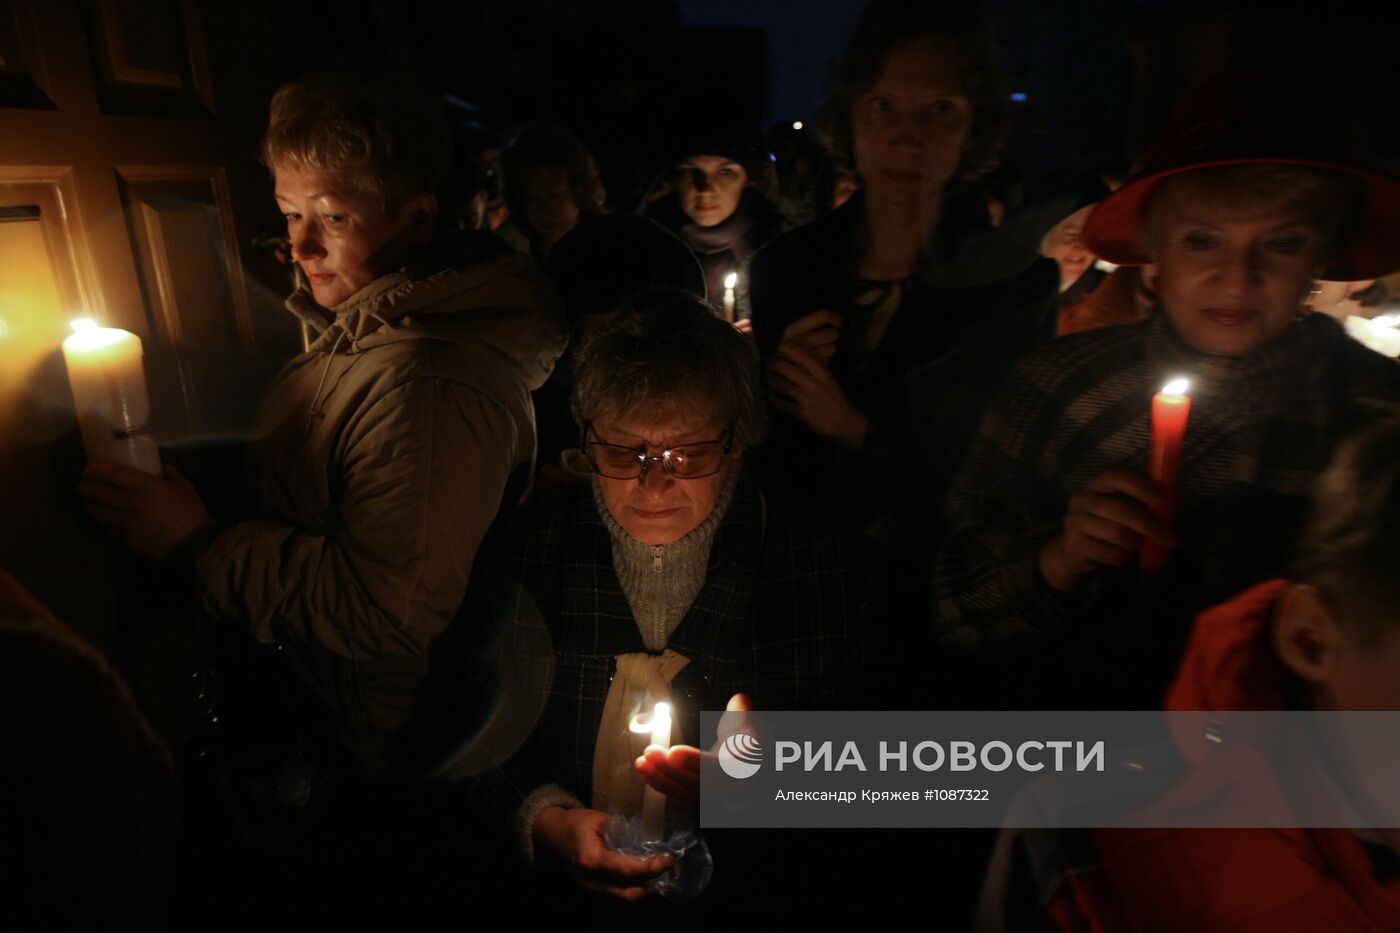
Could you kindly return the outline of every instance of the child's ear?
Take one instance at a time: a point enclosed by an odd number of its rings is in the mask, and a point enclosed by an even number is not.
[[[1281,661],[1305,681],[1311,684],[1322,684],[1329,678],[1337,656],[1342,634],[1335,612],[1317,587],[1305,584],[1294,584],[1285,591],[1275,608],[1271,635],[1274,649]]]

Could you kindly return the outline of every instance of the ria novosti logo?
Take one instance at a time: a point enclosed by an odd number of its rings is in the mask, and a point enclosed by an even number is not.
[[[722,771],[732,778],[743,779],[751,777],[760,769],[763,757],[762,745],[757,738],[747,732],[735,732],[722,743],[717,755]]]

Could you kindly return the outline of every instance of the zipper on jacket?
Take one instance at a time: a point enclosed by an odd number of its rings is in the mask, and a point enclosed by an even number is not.
[[[656,574],[662,572],[663,566],[662,562],[663,550],[663,545],[653,545],[653,570]]]

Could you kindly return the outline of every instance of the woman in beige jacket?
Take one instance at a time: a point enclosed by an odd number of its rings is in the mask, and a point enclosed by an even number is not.
[[[277,644],[335,711],[351,748],[370,774],[382,768],[384,742],[410,715],[413,696],[435,638],[447,627],[463,597],[478,546],[499,511],[509,510],[527,487],[536,444],[530,392],[544,382],[566,341],[559,313],[528,261],[488,235],[445,236],[436,231],[436,199],[449,159],[449,144],[436,103],[386,81],[325,76],[290,83],[275,95],[263,157],[275,176],[277,200],[287,219],[293,257],[308,283],[287,306],[320,333],[307,351],[289,362],[271,386],[258,415],[250,472],[259,517],[221,528],[190,484],[173,471],[156,478],[107,463],[90,466],[80,487],[91,515],[148,557],[193,557],[205,607],[215,615],[245,618],[259,641]]]

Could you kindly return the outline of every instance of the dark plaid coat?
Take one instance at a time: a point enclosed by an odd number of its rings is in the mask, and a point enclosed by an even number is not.
[[[934,565],[934,624],[943,645],[995,650],[994,676],[1006,692],[990,701],[1095,706],[1102,702],[1158,706],[1194,614],[1260,580],[1287,574],[1315,479],[1341,438],[1400,406],[1400,366],[1352,341],[1332,319],[1314,313],[1243,359],[1211,357],[1189,348],[1158,313],[1142,324],[1118,326],[1062,338],[1032,353],[1018,365],[1000,398],[989,410],[948,501],[949,534]],[[1181,541],[1161,578],[1147,578],[1135,568],[1104,570],[1073,599],[1050,589],[1039,576],[1036,559],[1043,544],[1060,530],[1069,498],[1100,473],[1117,465],[1146,474],[1152,395],[1177,375],[1190,379],[1192,404],[1177,485],[1181,500],[1175,527]]]
[[[675,711],[688,743],[697,741],[698,711],[720,709],[734,692],[747,692],[760,709],[847,708],[858,704],[865,664],[867,621],[875,607],[872,575],[863,568],[860,547],[836,532],[791,522],[764,506],[755,483],[743,477],[714,538],[705,585],[666,646],[692,659],[673,684]],[[509,620],[504,654],[517,665],[553,669],[552,678],[518,671],[509,680],[540,688],[543,713],[524,751],[488,784],[509,783],[507,790],[492,786],[493,808],[511,811],[535,788],[553,781],[588,801],[596,736],[617,655],[646,650],[612,564],[611,540],[590,494],[535,519],[492,565],[494,611]],[[552,659],[538,656],[544,644],[552,644]],[[548,643],[538,637],[541,624],[549,633]]]

